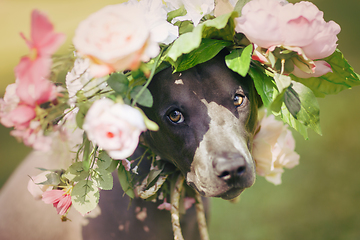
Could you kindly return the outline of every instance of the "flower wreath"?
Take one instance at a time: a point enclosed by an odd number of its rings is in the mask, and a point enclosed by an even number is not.
[[[295,143],[288,126],[292,127],[307,139],[307,128],[311,129],[320,134],[318,97],[333,94],[360,84],[360,79],[337,48],[337,35],[340,31],[339,25],[332,21],[325,22],[322,12],[311,2],[302,2],[293,4],[277,0],[230,0],[226,1],[170,0],[131,0],[125,3],[107,6],[91,15],[78,26],[73,41],[75,52],[65,56],[55,56],[55,52],[65,39],[63,34],[55,32],[51,23],[45,15],[36,10],[32,11],[31,34],[30,40],[21,33],[31,53],[23,57],[15,69],[16,82],[8,86],[4,97],[1,101],[0,120],[4,126],[15,128],[10,134],[37,150],[50,151],[59,147],[59,142],[66,145],[72,160],[67,169],[51,170],[43,169],[41,174],[30,179],[28,189],[36,197],[54,205],[64,221],[71,205],[82,214],[87,214],[99,204],[99,189],[110,190],[113,186],[112,172],[116,170],[123,190],[130,198],[139,197],[149,200],[158,199],[165,201],[159,207],[173,210],[172,206],[178,206],[183,179],[177,170],[170,167],[144,145],[145,153],[135,159],[130,158],[138,146],[141,132],[148,130],[155,131],[159,128],[136,105],[152,107],[152,95],[147,88],[155,73],[170,66],[176,72],[181,72],[211,59],[225,48],[230,52],[225,59],[227,67],[244,77],[250,75],[266,110],[260,114],[258,132],[254,138],[253,151],[257,174],[276,184],[280,184],[283,168],[291,168],[298,164],[299,156],[294,152]],[[144,158],[149,158],[152,164],[150,172],[142,182],[137,174],[137,167]],[[188,190],[190,198],[184,198],[186,203],[200,202],[202,198]],[[68,71],[66,78],[66,89],[58,78],[60,71]],[[170,203],[165,198],[175,191]],[[179,236],[179,229],[174,228],[174,234]],[[199,211],[201,216],[201,205],[197,204]]]

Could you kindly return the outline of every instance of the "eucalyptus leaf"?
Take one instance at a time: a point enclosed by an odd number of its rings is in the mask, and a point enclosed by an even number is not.
[[[111,173],[104,169],[96,168],[98,169],[94,169],[94,172],[92,176],[92,180],[95,182],[97,187],[104,190],[111,190],[113,187],[113,177]]]
[[[105,152],[107,151],[101,151],[98,156],[97,161],[97,166],[101,169],[106,169],[110,166],[112,161],[113,161],[111,157]]]
[[[118,176],[120,184],[123,190],[130,198],[134,198],[135,196],[134,191],[130,183],[131,181],[131,173],[125,170],[124,166],[121,164],[120,163],[118,170]]]
[[[129,85],[129,81],[126,76],[122,73],[118,72],[119,73],[114,73],[110,75],[110,76],[107,80],[108,85],[116,92],[120,94],[124,94],[128,91]]]
[[[336,94],[346,89],[349,89],[355,86],[360,85],[359,75],[355,73],[353,69],[346,60],[341,52],[337,49],[332,55],[324,59],[328,63],[330,64],[333,72],[328,73],[322,76],[314,78],[314,77],[305,79],[296,77],[297,76],[292,75],[291,78],[296,81],[300,82],[309,88],[314,92],[317,97],[325,97],[325,95]]]
[[[82,180],[77,183],[74,187],[71,193],[71,196],[72,204],[75,208],[78,211],[83,215],[84,215],[93,210],[98,205],[99,197],[99,191],[95,183],[95,182],[92,181],[88,179],[86,180]]]
[[[211,39],[205,38],[206,39],[202,39],[200,46],[196,49],[187,54],[182,55],[176,62],[175,65],[175,70],[176,72],[180,72],[186,70],[195,66],[201,63],[203,63],[211,59],[217,55],[222,49],[232,44],[232,42],[228,41]]]
[[[152,107],[153,103],[153,98],[151,92],[146,88],[143,89],[143,86],[137,86],[132,90],[130,94],[133,99],[137,101],[135,102],[143,106],[148,107]],[[140,92],[141,91],[143,91],[141,95],[136,99],[135,99]]]
[[[254,45],[250,44],[249,45],[242,49],[237,49],[233,50],[230,54],[225,57],[225,60],[226,64],[230,69],[244,77],[246,76],[249,70],[251,61],[251,58],[253,50],[253,46]]]
[[[89,172],[86,170],[85,169],[82,162],[76,162],[72,164],[63,175],[63,177],[64,177],[71,181],[76,182],[86,179],[89,175]]]

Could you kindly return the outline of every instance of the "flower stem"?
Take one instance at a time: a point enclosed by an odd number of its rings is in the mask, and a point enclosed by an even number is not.
[[[158,56],[155,58],[154,63],[152,67],[150,75],[147,81],[143,87],[138,93],[133,100],[132,105],[130,106],[134,107],[136,105],[137,101],[143,93],[150,83],[152,79],[155,74],[156,69],[163,52],[163,49],[162,49]]]

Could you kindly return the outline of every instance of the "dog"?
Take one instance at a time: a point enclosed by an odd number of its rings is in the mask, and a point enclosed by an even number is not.
[[[253,185],[255,180],[255,168],[251,153],[252,141],[257,127],[257,110],[261,102],[249,77],[244,78],[228,69],[224,60],[225,55],[222,51],[218,56],[206,62],[180,73],[172,73],[172,69],[168,68],[156,74],[149,87],[154,99],[153,108],[141,107],[147,116],[159,125],[159,131],[148,131],[143,133],[142,137],[147,145],[163,159],[176,166],[184,176],[188,185],[204,196],[205,209],[209,208],[208,197],[218,197],[229,200],[239,196],[243,190]],[[158,203],[149,202],[139,199],[134,199],[129,206],[129,198],[125,197],[119,183],[115,180],[113,191],[101,191],[99,209],[84,218],[72,208],[68,215],[69,221],[62,223],[52,206],[32,199],[26,188],[28,176],[34,175],[35,167],[49,164],[45,168],[54,169],[59,159],[50,159],[47,163],[43,154],[34,152],[20,165],[2,189],[0,197],[0,204],[3,208],[0,212],[0,240],[15,239],[65,239],[69,240],[116,239],[173,239],[169,212],[157,209]],[[194,206],[181,218],[181,226],[185,240],[199,239]],[[144,164],[139,171],[148,171],[149,163]]]

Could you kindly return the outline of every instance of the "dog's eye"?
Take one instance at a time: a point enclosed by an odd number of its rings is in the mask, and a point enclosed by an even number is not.
[[[244,97],[238,94],[236,95],[235,95],[233,100],[234,102],[234,106],[237,107],[241,106],[242,105],[244,101]]]
[[[184,117],[182,113],[178,110],[175,110],[173,111],[168,114],[168,118],[169,118],[171,122],[176,123],[180,123],[184,122]]]

